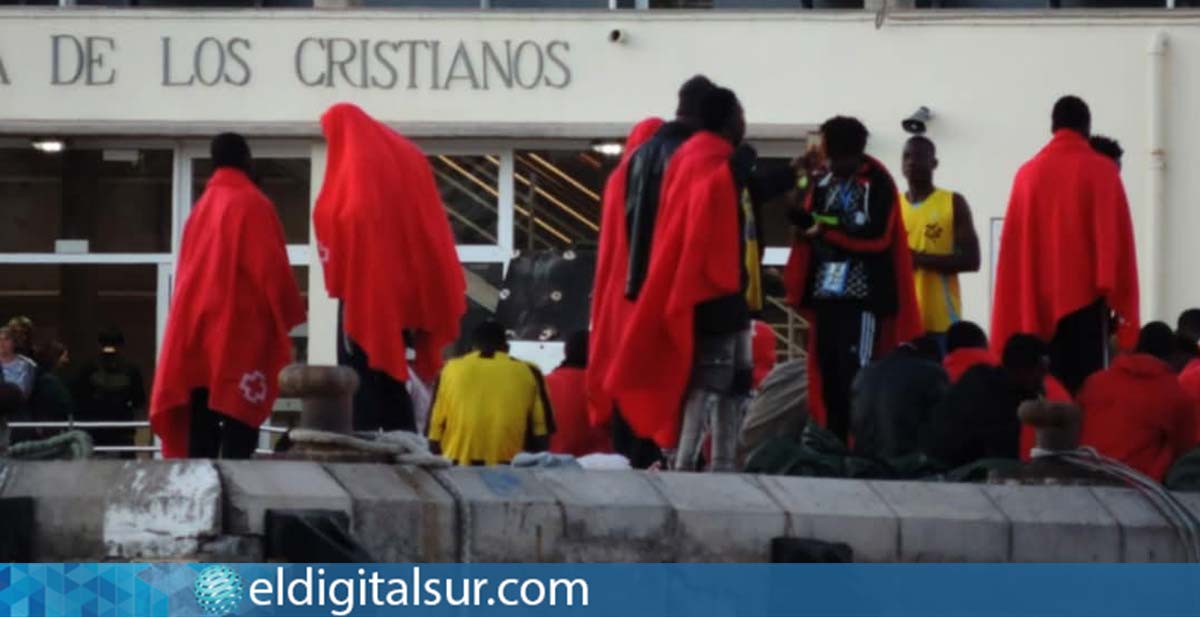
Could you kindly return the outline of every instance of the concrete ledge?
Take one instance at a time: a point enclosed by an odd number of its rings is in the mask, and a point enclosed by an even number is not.
[[[268,509],[322,509],[343,511],[353,519],[353,502],[345,490],[317,462],[269,461],[219,461],[217,466],[223,480],[225,495],[224,530],[233,535],[263,535],[265,514]]]
[[[212,463],[207,461],[141,461],[93,460],[85,462],[45,462],[14,465],[4,493],[6,497],[32,497],[35,504],[34,552],[40,560],[54,561],[188,558],[200,554],[201,543],[218,535],[221,527],[221,494],[219,477]]]
[[[910,482],[869,482],[870,487],[874,489],[897,516],[899,521],[899,562],[1004,562],[1009,560],[1010,530],[1008,520],[978,485]]]
[[[459,502],[459,508],[463,510],[462,530],[467,560],[483,562],[529,562],[560,561],[559,542],[563,535],[563,516],[555,497],[533,470],[504,467],[460,467],[432,472]]]
[[[788,536],[815,539],[830,542],[843,542],[852,547],[856,561],[895,562],[899,553],[899,522],[895,513],[867,483],[825,479],[763,476],[757,479],[767,492],[784,508],[788,518]]]
[[[538,471],[536,476],[549,490],[561,506],[565,525],[561,550],[562,560],[570,562],[616,561],[621,562],[667,562],[675,560],[677,551],[675,511],[643,471],[617,471],[602,473],[589,473],[582,470]]]
[[[675,510],[678,521],[678,561],[685,562],[723,561],[728,562],[764,562],[769,560],[771,539],[786,535],[788,518],[783,509],[765,490],[752,480],[753,476],[732,474],[659,473],[649,476]]]
[[[374,559],[386,562],[450,562],[456,560],[458,536],[455,532],[456,504],[448,492],[430,475],[421,469],[369,464],[327,464],[326,468],[348,493],[353,501],[353,531]]]
[[[38,561],[172,560],[259,561],[263,559],[263,517],[270,508],[336,509],[350,515],[355,536],[378,560],[511,562],[516,561],[766,561],[772,538],[790,536],[850,544],[858,561],[1104,561],[1175,561],[1186,558],[1181,541],[1167,519],[1137,492],[1119,488],[994,486],[908,482],[877,482],[760,476],[494,468],[456,468],[431,472],[412,467],[272,461],[131,461],[94,460],[77,462],[5,462],[0,478],[3,497],[30,497],[34,502],[33,550]],[[1200,516],[1200,494],[1177,494],[1186,507]]]

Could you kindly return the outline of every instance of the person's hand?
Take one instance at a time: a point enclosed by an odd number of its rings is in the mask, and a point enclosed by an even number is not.
[[[805,230],[804,229],[804,234],[807,238],[812,239],[819,237],[823,233],[825,226],[819,222],[815,222],[812,226]]]

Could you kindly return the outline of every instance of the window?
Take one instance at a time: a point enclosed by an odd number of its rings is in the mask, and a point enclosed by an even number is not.
[[[515,193],[515,248],[522,250],[562,249],[571,245],[593,247],[597,246],[602,194],[605,180],[617,161],[587,150],[530,150],[516,152],[514,181]]]
[[[499,177],[500,155],[431,155],[429,158],[442,199],[450,217],[450,221],[457,245],[494,245],[498,243],[499,203]]]
[[[0,149],[0,246],[4,252],[31,253],[69,252],[114,253],[164,253],[170,251],[170,226],[172,187],[172,153],[168,150],[72,148],[68,142],[62,153],[44,153],[29,147]]]

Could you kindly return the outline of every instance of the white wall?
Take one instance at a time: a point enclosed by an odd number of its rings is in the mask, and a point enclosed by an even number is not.
[[[0,84],[0,131],[19,134],[33,126],[96,131],[205,122],[251,131],[315,132],[315,120],[328,103],[349,99],[399,126],[526,124],[530,136],[542,135],[548,125],[627,124],[649,114],[669,114],[678,82],[699,71],[738,90],[751,123],[781,127],[815,123],[837,113],[858,115],[872,130],[871,151],[896,170],[903,139],[898,121],[922,103],[937,114],[929,132],[940,148],[939,184],[963,193],[973,205],[986,260],[989,220],[1003,215],[1012,174],[1049,136],[1049,109],[1059,94],[1078,93],[1092,104],[1095,130],[1117,137],[1126,149],[1124,177],[1134,212],[1143,274],[1150,254],[1148,221],[1147,46],[1156,30],[1167,33],[1167,167],[1163,302],[1146,317],[1172,319],[1183,307],[1200,304],[1200,289],[1189,272],[1192,236],[1200,227],[1200,210],[1191,206],[1190,196],[1200,194],[1200,176],[1189,171],[1200,163],[1200,119],[1189,113],[1200,105],[1200,34],[1195,13],[1174,13],[1165,17],[1047,16],[1001,13],[984,16],[909,13],[890,16],[876,29],[873,14],[597,13],[575,15],[281,12],[179,14],[163,12],[94,11],[66,13],[23,11],[0,12],[0,53],[10,84]],[[342,36],[353,39],[437,39],[451,51],[458,41],[567,41],[572,81],[566,88],[470,90],[307,88],[294,75],[296,44],[306,36]],[[245,87],[162,87],[161,36],[172,36],[178,51],[208,35],[247,38],[252,78]],[[117,47],[105,60],[118,71],[115,84],[103,86],[51,86],[49,35],[57,33],[111,35]],[[963,279],[967,316],[987,324],[989,283],[986,271]],[[627,44],[611,44],[606,37],[613,27],[627,31]]]

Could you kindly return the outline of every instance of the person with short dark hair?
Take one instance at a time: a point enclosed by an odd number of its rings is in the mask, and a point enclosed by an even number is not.
[[[80,367],[72,387],[76,407],[75,411],[76,419],[89,422],[110,421],[128,422],[138,420],[146,404],[146,395],[142,371],[124,356],[125,339],[122,331],[114,326],[102,330],[97,337],[98,351],[97,357]],[[101,446],[133,446],[137,429],[120,428],[88,429],[95,444]]]
[[[664,177],[670,161],[677,150],[701,128],[701,99],[716,86],[706,76],[696,75],[683,82],[678,92],[675,118],[660,125],[651,137],[632,150],[625,164],[623,244],[627,261],[623,268],[625,275],[623,294],[626,301],[637,302],[648,274],[657,224]],[[660,461],[662,455],[653,440],[638,435],[628,422],[628,412],[618,406],[612,413],[613,443],[615,451],[628,457],[636,468],[645,467]]]
[[[1188,395],[1200,405],[1200,358],[1196,357],[1200,354],[1200,309],[1190,308],[1183,311],[1177,319],[1176,334],[1180,346],[1179,355],[1188,359],[1179,373],[1180,384]]]
[[[36,365],[31,359],[17,352],[18,338],[9,326],[0,327],[0,370],[0,381],[15,385],[21,393],[23,399],[27,401],[31,395],[36,375]]]
[[[718,87],[703,97],[699,111],[700,130],[673,155],[664,180],[654,248],[647,274],[614,366],[613,390],[622,414],[638,436],[652,438],[663,449],[679,446],[674,458],[677,470],[699,469],[701,441],[706,427],[712,434],[710,470],[731,472],[736,466],[736,440],[742,404],[748,395],[753,374],[750,341],[750,315],[746,295],[746,247],[734,156],[745,131],[744,112],[733,91]]]
[[[1052,113],[1053,138],[1041,151],[1021,167],[1015,177],[1003,229],[994,292],[991,333],[994,347],[1016,332],[1029,332],[1051,342],[1052,372],[1073,393],[1077,392],[1087,377],[1107,366],[1111,313],[1116,313],[1116,332],[1121,348],[1130,349],[1136,340],[1139,325],[1137,264],[1131,215],[1117,167],[1089,145],[1091,118],[1087,105],[1077,97],[1067,96],[1057,102]]]
[[[1186,394],[1168,363],[1175,346],[1175,337],[1169,326],[1162,322],[1151,322],[1141,329],[1134,353],[1119,356],[1107,370],[1091,375],[1078,395],[1078,402],[1083,411],[1082,445],[1094,447],[1102,454],[1116,459],[1161,482],[1171,464],[1179,457],[1197,444],[1197,403]]]
[[[507,464],[521,451],[544,451],[555,428],[553,413],[542,375],[536,367],[510,356],[505,327],[490,319],[476,327],[471,337],[475,351],[446,363],[435,386],[434,400],[427,433],[432,448],[459,465],[490,465]]]
[[[188,219],[183,235],[171,308],[156,371],[151,399],[150,420],[155,433],[161,438],[164,458],[251,458],[257,444],[259,426],[270,416],[278,391],[278,374],[292,359],[291,329],[305,321],[306,310],[288,260],[283,229],[275,207],[250,178],[252,167],[249,148],[242,136],[225,132],[214,139],[211,147],[215,170]]]
[[[900,194],[900,203],[909,247],[912,251],[916,294],[925,331],[935,335],[943,346],[947,330],[962,319],[962,303],[958,277],[960,273],[979,271],[980,265],[980,248],[969,205],[961,194],[935,187],[934,173],[938,166],[936,146],[929,138],[918,134],[907,141],[902,155],[902,170],[909,188]]]
[[[1200,308],[1190,308],[1183,311],[1179,316],[1177,322],[1176,330],[1179,335],[1184,338],[1191,341],[1195,344],[1200,345]]]
[[[546,386],[554,415],[556,430],[551,437],[549,451],[556,453],[570,454],[579,457],[587,454],[611,451],[611,428],[605,424],[591,426],[588,416],[586,374],[588,363],[588,332],[584,330],[573,334],[565,343],[565,358],[558,368],[546,375]]]
[[[1019,459],[1021,425],[1016,411],[1023,401],[1041,398],[1049,362],[1048,346],[1037,337],[1020,334],[1011,337],[1005,346],[1000,366],[978,364],[969,369],[951,386],[942,402],[930,413],[930,420],[922,431],[922,451],[949,467],[957,467],[987,458]]]
[[[854,437],[853,452],[860,455],[884,458],[904,456],[919,450],[921,429],[927,423],[929,414],[945,395],[950,385],[946,373],[940,364],[940,344],[933,336],[927,335],[901,345],[895,350],[860,370],[852,386],[850,430]]]
[[[35,359],[38,368],[37,375],[29,405],[32,418],[38,422],[66,422],[74,416],[75,405],[70,391],[59,375],[63,362],[67,357],[66,347],[58,341],[46,341],[35,346]],[[40,438],[59,433],[63,429],[45,429],[38,432]]]
[[[895,183],[883,165],[865,154],[868,131],[856,118],[837,116],[821,125],[823,151],[829,173],[808,187],[802,207],[791,213],[797,231],[785,275],[789,303],[803,312],[811,325],[809,337],[809,397],[814,419],[845,441],[849,435],[851,385],[860,368],[895,348],[901,341],[910,340],[923,333],[913,285],[912,262]]]
[[[1092,149],[1113,161],[1117,166],[1119,170],[1122,165],[1122,158],[1124,151],[1115,139],[1101,135],[1092,135],[1089,140]]]

